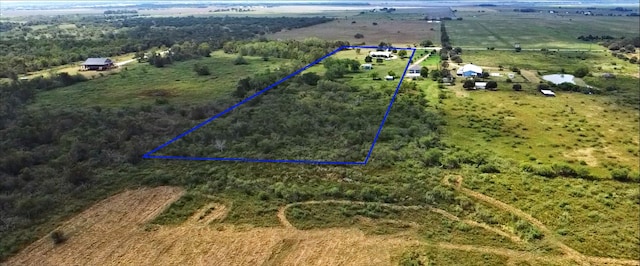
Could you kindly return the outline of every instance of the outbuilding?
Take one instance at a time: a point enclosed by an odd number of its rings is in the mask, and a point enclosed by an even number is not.
[[[481,67],[471,64],[467,64],[457,70],[457,72],[456,72],[458,76],[471,77],[477,77],[482,76],[483,71]]]
[[[555,97],[555,93],[551,90],[547,90],[541,89],[540,92],[544,95],[548,97]]]

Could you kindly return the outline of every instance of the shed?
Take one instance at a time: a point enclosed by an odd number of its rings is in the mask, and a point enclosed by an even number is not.
[[[477,89],[485,89],[487,84],[487,82],[475,82],[474,88]]]
[[[544,89],[540,90],[541,93],[546,96],[551,97],[555,97],[555,93],[551,90],[542,90]]]
[[[387,75],[389,76],[385,76],[385,79],[388,80],[394,80],[394,76]]]
[[[369,70],[373,69],[373,68],[372,64],[362,64],[361,67],[363,70]]]
[[[108,58],[89,58],[84,62],[82,63],[81,70],[107,70],[114,67],[115,66],[112,60]]]

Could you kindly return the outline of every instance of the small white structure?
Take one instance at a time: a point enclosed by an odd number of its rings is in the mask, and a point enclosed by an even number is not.
[[[369,57],[370,56],[374,58],[390,58],[392,57],[392,53],[389,51],[373,51],[369,53]]]
[[[513,79],[515,76],[515,74],[513,73],[508,73],[508,77],[509,79]]]
[[[421,67],[418,65],[417,65],[409,68],[406,75],[408,77],[419,77],[421,72]]]
[[[394,80],[394,76],[387,75],[386,77],[385,75],[385,79],[388,80]]]
[[[486,88],[487,82],[475,82],[474,89],[484,89]]]
[[[363,70],[369,70],[373,69],[373,68],[372,64],[362,64],[361,67]]]
[[[553,91],[549,90],[540,90],[541,93],[546,96],[551,97],[555,97],[555,93]]]

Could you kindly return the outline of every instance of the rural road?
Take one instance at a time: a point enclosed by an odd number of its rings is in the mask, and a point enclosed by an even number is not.
[[[136,61],[136,59],[128,59],[130,60],[126,60],[121,62],[116,62],[116,65],[119,67],[126,64]]]

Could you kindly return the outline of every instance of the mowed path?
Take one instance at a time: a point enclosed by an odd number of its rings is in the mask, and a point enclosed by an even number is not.
[[[489,204],[497,208],[515,215],[516,216],[529,222],[539,229],[551,243],[559,247],[564,253],[566,259],[581,265],[590,265],[594,264],[601,265],[640,265],[640,261],[624,259],[606,258],[602,257],[588,256],[584,255],[563,243],[554,236],[556,235],[540,221],[529,214],[515,207],[478,192],[462,187],[462,176],[454,176],[455,184],[451,184],[449,181],[449,177],[445,177],[442,181],[445,185],[452,186],[457,190],[466,195]]]

